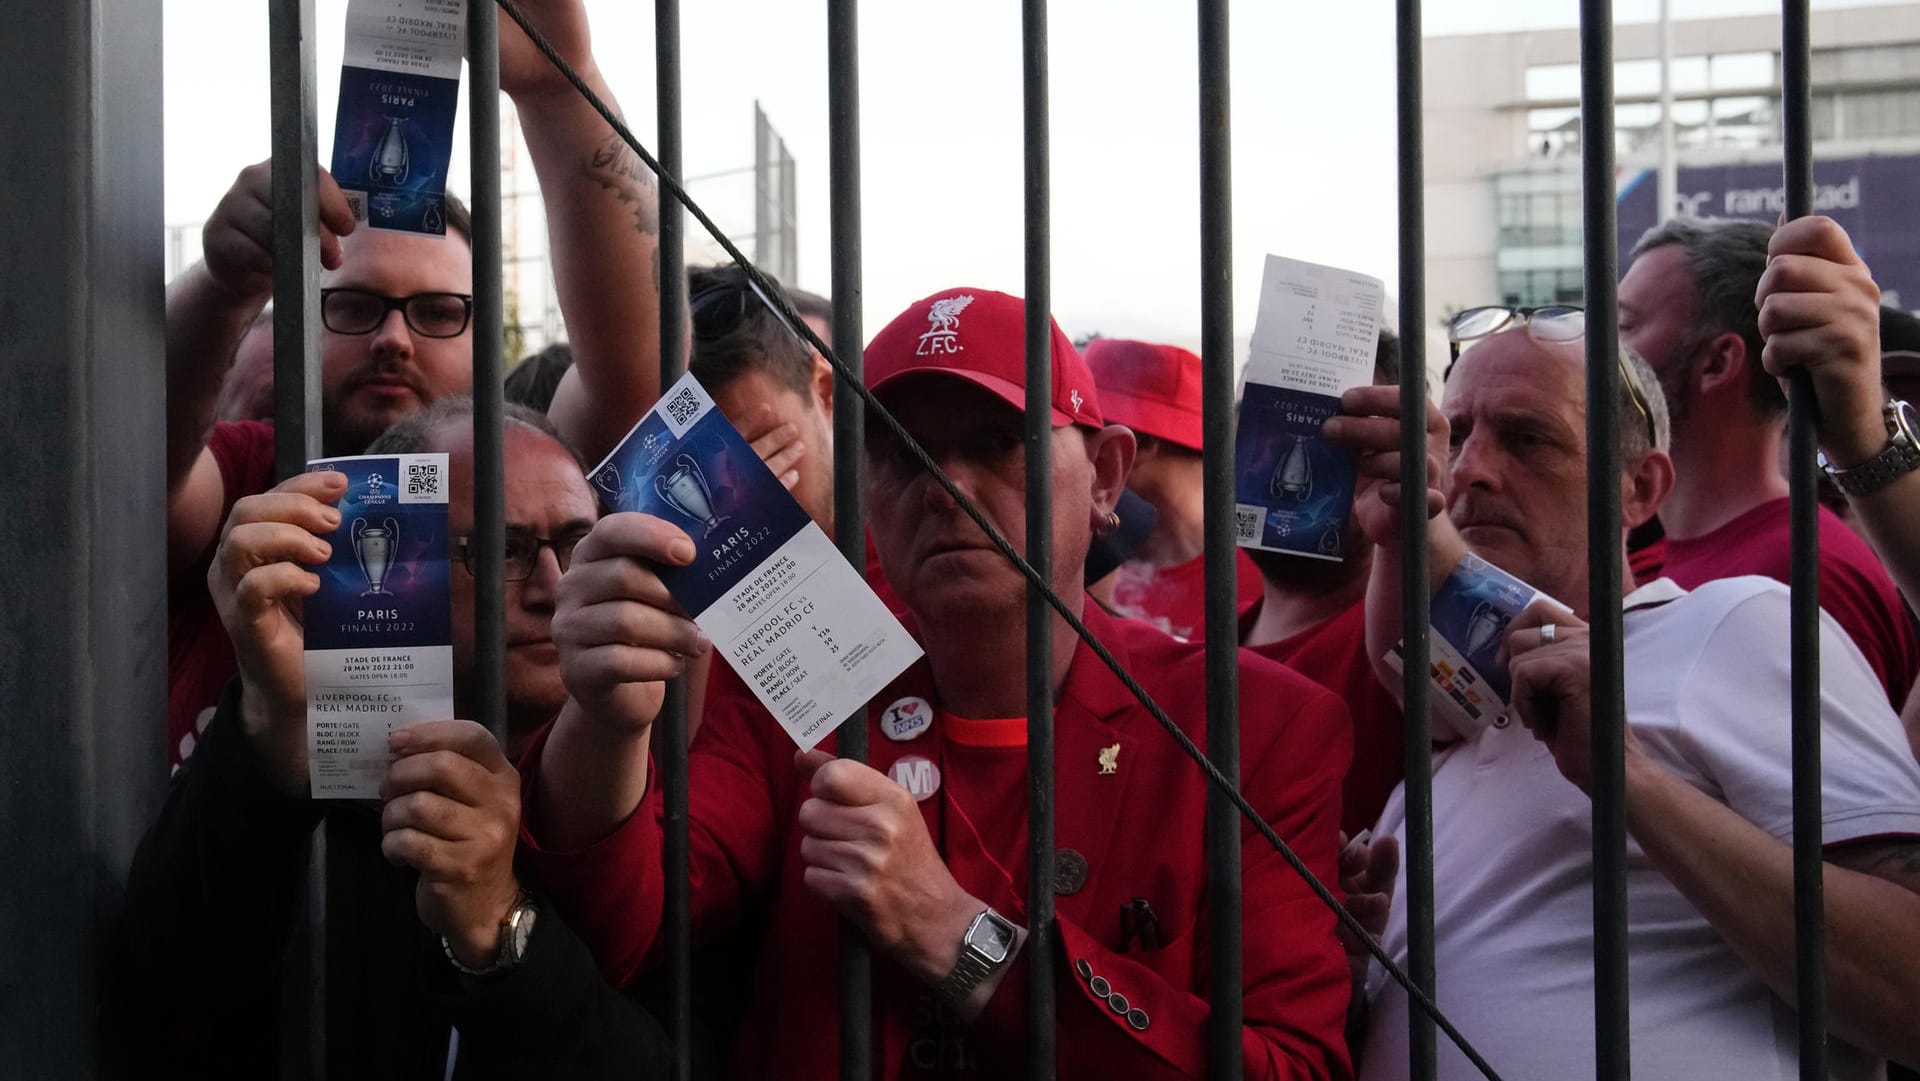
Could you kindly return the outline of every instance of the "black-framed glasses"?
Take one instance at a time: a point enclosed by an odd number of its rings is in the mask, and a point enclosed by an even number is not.
[[[1466,344],[1523,325],[1531,339],[1547,344],[1567,344],[1583,340],[1585,333],[1585,314],[1582,306],[1561,304],[1529,307],[1498,305],[1482,306],[1466,309],[1453,316],[1448,322],[1449,363],[1443,377],[1449,377]],[[1646,390],[1632,366],[1616,352],[1616,362],[1623,385],[1645,424],[1649,447],[1657,447],[1659,443]]]
[[[427,338],[450,338],[459,336],[469,326],[472,310],[472,295],[447,292],[426,292],[403,297],[393,297],[368,290],[341,287],[321,290],[321,318],[326,330],[345,335],[362,335],[375,331],[392,311],[400,311],[409,330]]]
[[[539,537],[528,530],[509,528],[506,533],[503,578],[507,582],[523,581],[532,577],[542,549],[552,549],[559,569],[564,573],[569,568],[573,551],[588,531],[581,528],[552,538]],[[453,548],[468,573],[477,576],[476,553],[471,536],[454,537]]]

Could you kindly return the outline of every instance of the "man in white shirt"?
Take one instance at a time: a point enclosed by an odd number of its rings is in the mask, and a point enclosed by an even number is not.
[[[1590,1071],[1594,1058],[1589,772],[1584,376],[1583,343],[1523,325],[1488,338],[1463,356],[1427,426],[1434,461],[1447,461],[1448,492],[1427,491],[1428,535],[1436,584],[1471,550],[1576,609],[1537,603],[1507,633],[1519,725],[1485,728],[1440,750],[1433,767],[1438,1004],[1504,1077],[1569,1077]],[[1628,927],[1633,1072],[1642,1077],[1788,1078],[1795,1075],[1786,589],[1768,579],[1729,578],[1688,594],[1663,579],[1637,589],[1629,571],[1626,588]],[[1879,1077],[1884,1058],[1920,1058],[1920,774],[1870,668],[1829,617],[1821,626],[1829,1007],[1834,1078]],[[1364,449],[1363,470],[1386,481],[1355,510],[1380,548],[1369,598],[1369,653],[1377,659],[1399,635],[1397,390],[1357,388],[1326,434]],[[1626,357],[1643,397],[1621,394],[1622,502],[1626,529],[1650,518],[1673,483],[1664,404],[1645,364]],[[1395,1079],[1407,1073],[1407,996],[1376,968],[1365,986],[1371,1010],[1361,1061],[1362,1079]],[[1405,891],[1397,888],[1383,942],[1398,960],[1406,956]],[[1479,1076],[1460,1053],[1441,1041],[1441,1078]],[[1390,801],[1375,836],[1404,834],[1404,792]],[[1450,454],[1438,454],[1437,435],[1450,429]]]

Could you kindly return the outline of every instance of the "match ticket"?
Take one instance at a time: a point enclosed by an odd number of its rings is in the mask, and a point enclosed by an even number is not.
[[[1490,725],[1505,727],[1510,717],[1511,685],[1505,642],[1508,626],[1533,600],[1544,595],[1528,584],[1471,553],[1466,555],[1431,599],[1430,678],[1435,691],[1433,718],[1450,726],[1462,738],[1472,738]],[[1404,670],[1404,641],[1393,645],[1386,662],[1396,672]]]
[[[310,469],[340,471],[349,479],[346,493],[337,504],[342,522],[328,539],[333,551],[327,563],[317,569],[322,585],[303,605],[310,783],[314,798],[375,798],[390,761],[387,738],[395,728],[411,723],[454,718],[446,453],[321,459],[308,464]]]
[[[349,0],[331,173],[347,196],[357,220],[380,229],[444,236],[446,225],[445,194],[465,47],[466,0]]]
[[[717,408],[698,380],[683,376],[589,477],[612,510],[646,512],[681,527],[694,542],[698,555],[690,566],[659,570],[665,585],[802,751],[811,749],[922,655],[917,644]]]
[[[1239,546],[1336,561],[1345,559],[1352,543],[1347,526],[1357,477],[1357,452],[1327,443],[1319,434],[1325,420],[1340,411],[1339,396],[1350,387],[1371,384],[1384,289],[1380,280],[1357,273],[1268,255],[1245,377],[1235,443],[1235,537]]]

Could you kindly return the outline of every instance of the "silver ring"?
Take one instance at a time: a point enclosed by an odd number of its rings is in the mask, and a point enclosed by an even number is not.
[[[1550,645],[1555,642],[1557,630],[1556,625],[1552,623],[1545,623],[1540,629],[1541,640],[1543,645]]]

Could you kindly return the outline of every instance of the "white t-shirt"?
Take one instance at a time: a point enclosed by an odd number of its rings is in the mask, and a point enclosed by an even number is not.
[[[1508,1079],[1558,1079],[1591,1075],[1594,1045],[1590,800],[1559,773],[1547,747],[1516,722],[1443,751],[1434,764],[1437,1002],[1494,1068]],[[1688,594],[1664,578],[1629,595],[1625,620],[1626,714],[1651,757],[1774,836],[1792,843],[1788,590],[1770,579],[1743,577],[1711,582]],[[1633,1075],[1650,1079],[1732,1078],[1741,1081],[1793,1081],[1798,1077],[1795,1018],[1629,839],[1627,893]],[[1837,624],[1821,613],[1823,823],[1827,844],[1885,835],[1920,835],[1920,770],[1877,678]],[[1377,964],[1367,979],[1371,1010],[1361,1081],[1406,1077],[1409,999]],[[1835,1042],[1830,1076],[1850,1081],[1884,1076],[1884,1064]],[[1407,957],[1404,865],[1382,945],[1398,962]],[[1481,1076],[1441,1033],[1438,1077],[1463,1081]],[[1389,800],[1374,835],[1405,837],[1404,787]]]

